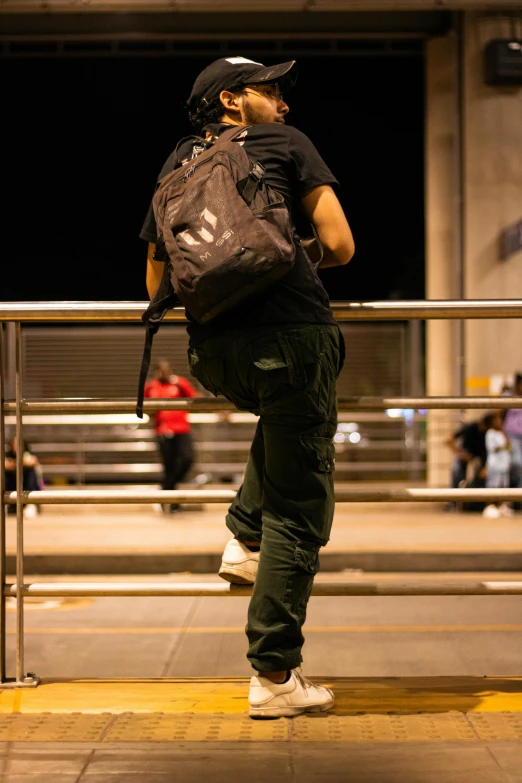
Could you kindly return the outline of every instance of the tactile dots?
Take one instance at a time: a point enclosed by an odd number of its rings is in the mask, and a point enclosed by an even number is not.
[[[24,714],[0,715],[0,741],[66,742],[70,741],[79,742],[86,741],[99,742],[114,716],[103,714],[89,714],[73,713],[71,714]]]
[[[352,715],[328,715],[326,720],[319,721],[309,716],[300,716],[294,720],[293,740],[302,741],[345,742],[393,742],[467,740],[476,740],[476,736],[462,714],[455,712],[428,716],[415,714],[411,715],[362,714]]]
[[[507,740],[515,739],[519,740],[522,739],[522,713],[506,712],[491,712],[487,713],[469,713],[467,717],[474,729],[476,733],[481,740],[494,740],[498,739]]]
[[[253,720],[245,713],[152,713],[88,714],[76,713],[0,714],[0,742],[40,742],[223,742],[293,741],[302,742],[355,742],[362,743],[383,742],[396,743],[417,741],[430,742],[522,739],[522,713],[509,712],[464,714],[456,710],[447,713],[383,714],[360,713],[356,714],[327,713],[304,715],[292,719],[266,720]]]
[[[153,721],[147,714],[122,715],[118,717],[103,739],[107,742],[131,742],[148,741],[157,742],[180,741],[205,741],[210,742],[233,741],[284,741],[288,739],[287,721],[253,721],[245,714],[240,713],[230,714],[193,714],[188,717],[182,714],[170,714],[161,715]]]

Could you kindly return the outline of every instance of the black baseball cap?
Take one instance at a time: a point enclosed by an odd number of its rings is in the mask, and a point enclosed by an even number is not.
[[[195,80],[190,97],[187,102],[187,106],[190,111],[196,111],[202,102],[210,103],[218,97],[222,90],[231,90],[238,89],[247,84],[278,83],[282,92],[286,91],[294,85],[297,79],[297,65],[295,60],[271,66],[266,66],[261,63],[242,57],[229,57],[219,59],[213,62],[203,70]]]

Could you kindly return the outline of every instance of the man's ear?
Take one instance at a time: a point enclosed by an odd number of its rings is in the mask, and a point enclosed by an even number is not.
[[[240,114],[241,110],[241,103],[239,94],[225,90],[220,93],[220,100],[226,112],[232,114]]]

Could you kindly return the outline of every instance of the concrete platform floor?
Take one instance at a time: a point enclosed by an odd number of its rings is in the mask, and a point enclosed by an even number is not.
[[[245,658],[247,643],[244,632],[249,598],[240,596],[228,597],[178,597],[29,598],[25,600],[26,668],[44,678],[155,677],[250,677],[250,666]],[[522,597],[521,596],[429,596],[311,597],[305,629],[304,668],[307,675],[335,677],[468,676],[522,676]],[[507,579],[519,582],[522,574],[431,574],[430,581]],[[13,671],[16,611],[16,599],[7,599],[8,671]],[[377,575],[348,572],[343,574],[318,574],[317,581],[374,581]],[[219,581],[215,575],[181,575],[146,577],[148,581]],[[104,577],[99,579],[111,582],[140,581],[145,577]],[[97,581],[97,577],[68,577],[66,581]],[[378,574],[379,580],[396,579],[397,574]],[[61,581],[56,576],[45,581]],[[410,574],[414,581],[420,575]]]
[[[42,506],[42,514],[24,522],[26,571],[43,574],[78,573],[166,573],[180,571],[202,573],[217,571],[223,547],[231,536],[224,522],[228,506],[224,504],[191,507],[185,505],[180,513],[170,515],[156,514],[150,505],[68,505]],[[421,503],[337,503],[331,539],[321,554],[322,569],[328,572],[357,567],[366,571],[478,571],[493,570],[522,571],[522,514],[492,520],[475,513],[442,513],[440,505]],[[7,525],[8,570],[13,568],[16,536],[15,518],[9,515]]]
[[[326,680],[337,694],[336,706],[328,713],[268,721],[252,721],[244,714],[247,680],[221,680],[101,681],[47,682],[35,690],[5,691],[0,695],[0,780],[4,783],[76,783],[85,782],[168,783],[201,780],[217,783],[246,779],[253,782],[270,780],[309,783],[347,781],[386,783],[520,783],[522,776],[522,678],[418,678],[363,680]]]
[[[311,598],[306,629],[304,673],[333,688],[338,698],[331,713],[270,721],[253,721],[246,716],[249,668],[244,656],[246,598],[140,598],[34,599],[26,602],[26,667],[44,678],[38,689],[0,691],[0,783],[190,783],[201,780],[216,783],[276,781],[301,783],[522,783],[522,603],[519,596],[377,597]],[[431,576],[446,580],[521,579],[521,574],[459,574]],[[8,601],[9,671],[13,671],[15,603]],[[375,574],[322,574],[318,580],[375,580]],[[181,574],[168,577],[172,581],[214,581],[217,577]],[[396,578],[397,574],[379,574],[379,580]],[[98,579],[82,575],[81,582]]]
[[[201,781],[212,783],[266,783],[270,781],[291,783],[522,783],[522,756],[521,743],[517,741],[416,743],[387,744],[378,742],[343,743],[245,742],[217,743],[211,742],[157,743],[140,742],[130,746],[120,743],[44,744],[11,743],[0,750],[0,780],[4,783],[195,783]]]

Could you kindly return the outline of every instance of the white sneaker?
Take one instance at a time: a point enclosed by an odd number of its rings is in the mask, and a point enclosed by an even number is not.
[[[499,507],[500,515],[506,517],[510,517],[514,516],[514,510],[506,503],[504,503]]]
[[[486,506],[483,510],[482,515],[488,518],[499,518],[501,515],[500,509],[496,506],[492,504]]]
[[[227,544],[223,553],[222,562],[218,575],[227,581],[236,584],[254,584],[257,572],[260,552],[252,552],[243,543],[236,539],[232,539]]]
[[[300,668],[292,669],[289,680],[282,684],[277,684],[261,676],[252,677],[250,683],[249,702],[250,708],[249,715],[254,718],[292,716],[307,712],[321,712],[326,711],[334,705],[334,693],[326,687],[314,685],[302,675]]]
[[[36,517],[38,512],[37,509],[36,505],[32,504],[27,504],[24,509],[23,516],[28,519],[32,519]]]

